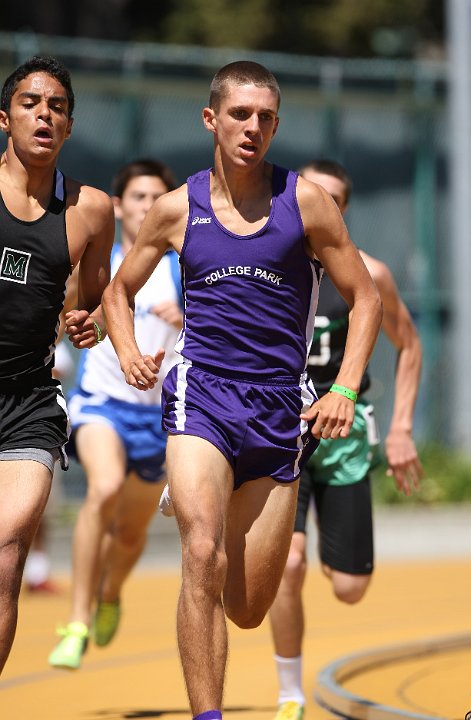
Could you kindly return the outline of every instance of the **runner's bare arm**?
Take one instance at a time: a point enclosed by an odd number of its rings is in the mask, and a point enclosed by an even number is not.
[[[337,289],[351,309],[349,327],[343,361],[335,382],[358,393],[361,380],[374,347],[380,327],[382,311],[379,293],[357,249],[351,240],[339,210],[330,195],[321,187],[299,177],[297,189],[297,196],[306,235],[307,249],[311,256],[319,259]],[[328,393],[302,417],[309,420],[315,419],[312,430],[313,436],[327,438],[347,437],[353,422],[354,402],[337,393]]]
[[[135,339],[133,323],[130,313],[136,293],[146,282],[166,251],[171,247],[180,252],[182,245],[188,217],[188,205],[186,186],[159,197],[147,214],[141,226],[136,240],[104,294],[102,302],[106,319],[108,332],[120,362],[121,368],[129,385],[145,390],[154,387],[163,357],[163,351],[157,348],[154,356],[141,354]]]
[[[68,312],[65,317],[66,331],[75,347],[81,348],[92,347],[96,341],[105,337],[106,331],[104,317],[100,306],[102,294],[110,279],[110,257],[114,234],[115,225],[112,201],[104,192],[87,186],[81,186],[77,201],[74,206],[68,208],[67,222],[69,241],[72,245],[72,258],[78,268],[73,274],[68,292],[76,296],[75,309]],[[94,322],[96,322],[100,330],[100,337]]]
[[[394,477],[397,487],[407,495],[419,487],[423,471],[412,434],[414,411],[420,382],[422,355],[421,342],[409,312],[399,293],[391,272],[384,263],[361,251],[364,261],[378,288],[384,308],[383,315],[382,328],[388,338],[398,351],[395,378],[394,407],[388,433],[385,440],[385,447],[388,464],[388,474]]]

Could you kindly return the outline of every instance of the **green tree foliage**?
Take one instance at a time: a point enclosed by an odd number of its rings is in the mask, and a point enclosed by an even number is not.
[[[39,3],[28,0],[4,0],[5,7],[0,20],[0,29],[9,31],[28,30],[39,33],[125,40],[137,40],[273,51],[312,55],[334,55],[347,57],[370,57],[376,55],[411,57],[423,52],[428,43],[439,45],[443,40],[443,20],[445,0],[236,0],[102,0],[98,4],[92,0],[71,0],[65,3],[60,0],[43,0]]]
[[[401,34],[410,30],[414,32],[426,8],[427,0],[369,0],[338,0],[329,2],[307,4],[303,11],[302,24],[304,42],[311,36],[321,54],[328,51],[342,56],[354,46],[356,55],[368,55],[372,53],[375,32],[382,28]]]
[[[238,0],[237,4],[230,0],[167,0],[159,4],[159,22],[149,23],[136,32],[142,37],[172,43],[278,51],[305,54],[367,57],[378,55],[412,57],[428,42],[441,43],[443,33],[443,0],[336,0]],[[128,16],[133,18],[133,8],[139,4],[137,0],[128,3]]]
[[[276,29],[273,15],[270,11],[270,0],[239,0],[235,3],[227,0],[185,0],[174,3],[175,6],[163,23],[162,32],[166,42],[195,44],[216,47],[233,47],[251,49],[264,47],[276,33]]]

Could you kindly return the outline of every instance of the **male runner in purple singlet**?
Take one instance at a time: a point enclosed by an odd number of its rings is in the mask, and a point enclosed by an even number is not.
[[[214,168],[197,173],[182,187],[157,200],[146,217],[135,244],[102,298],[109,332],[128,383],[145,391],[155,385],[163,351],[143,356],[135,341],[129,305],[169,246],[179,251],[185,299],[185,324],[176,347],[182,359],[170,372],[163,384],[163,423],[168,432],[167,465],[169,486],[182,543],[182,584],[176,620],[179,650],[193,717],[199,720],[222,719],[223,690],[227,652],[226,615],[241,628],[259,626],[274,599],[284,568],[293,531],[299,473],[321,437],[347,437],[353,419],[356,394],[381,323],[381,304],[377,291],[329,193],[264,160],[279,123],[279,87],[272,73],[258,63],[239,61],[221,68],[212,80],[209,104],[203,111],[203,124],[214,137]],[[352,311],[345,357],[332,391],[318,402],[305,371],[323,265]]]

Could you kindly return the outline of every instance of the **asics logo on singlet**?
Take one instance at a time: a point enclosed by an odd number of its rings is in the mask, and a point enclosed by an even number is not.
[[[203,217],[195,216],[192,221],[192,225],[201,224],[207,224],[211,223],[211,218],[209,217]]]
[[[29,262],[31,257],[30,253],[25,252],[5,247],[3,251],[0,263],[0,280],[4,280],[22,284],[26,284]]]

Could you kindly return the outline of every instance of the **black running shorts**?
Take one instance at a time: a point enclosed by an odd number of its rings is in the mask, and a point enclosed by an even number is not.
[[[335,570],[351,574],[371,574],[373,570],[374,557],[371,491],[369,477],[348,485],[330,485],[313,481],[309,469],[304,469],[301,475],[295,526],[295,531],[306,532],[306,521],[311,498],[314,498],[319,536],[319,553],[321,562]]]
[[[37,448],[51,450],[55,448],[62,449],[68,440],[69,426],[65,400],[59,382],[51,378],[43,384],[35,385],[27,381],[17,381],[7,385],[2,380],[0,396],[0,451],[24,448]]]

